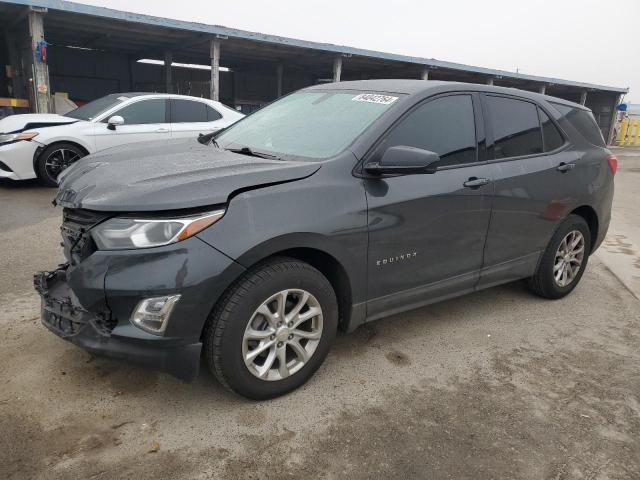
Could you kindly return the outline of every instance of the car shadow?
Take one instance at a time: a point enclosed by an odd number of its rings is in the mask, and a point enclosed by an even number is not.
[[[0,181],[0,187],[5,188],[8,190],[15,190],[36,189],[40,190],[53,191],[55,188],[44,186],[38,179],[20,180],[14,180],[2,178]]]

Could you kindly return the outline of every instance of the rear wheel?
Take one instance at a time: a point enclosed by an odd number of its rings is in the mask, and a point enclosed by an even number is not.
[[[545,298],[556,299],[566,296],[577,286],[585,270],[591,249],[591,236],[589,228],[586,222],[581,216],[571,214],[559,226],[549,243],[542,257],[536,273],[530,280],[530,287],[537,294]]]
[[[338,312],[336,296],[329,282],[318,270],[303,262],[288,258],[277,258],[258,265],[250,270],[237,281],[224,296],[212,313],[204,333],[205,358],[209,367],[221,383],[236,393],[252,399],[265,399],[280,396],[298,387],[307,381],[320,366],[327,354],[336,334],[338,318]]]
[[[56,143],[44,149],[38,158],[36,165],[37,174],[42,183],[47,186],[53,187],[57,186],[57,178],[60,173],[78,160],[87,154],[81,148],[74,144],[66,142],[64,143]]]

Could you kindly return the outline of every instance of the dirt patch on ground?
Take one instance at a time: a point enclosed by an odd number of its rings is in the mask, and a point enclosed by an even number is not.
[[[284,432],[257,440],[253,437],[245,440],[246,455],[226,460],[223,478],[238,478],[250,472],[253,478],[421,478],[440,479],[543,478],[551,480],[574,478],[640,478],[640,383],[629,383],[639,358],[593,346],[577,350],[562,350],[550,354],[541,350],[522,348],[505,355],[495,355],[490,371],[476,370],[471,379],[454,379],[444,389],[427,386],[385,392],[386,402],[363,410],[347,409],[341,412],[321,436],[298,437],[292,444],[302,446],[291,451]],[[629,348],[638,340],[637,334],[627,338]],[[265,450],[256,447],[260,444],[270,446]]]
[[[409,357],[405,354],[399,351],[393,351],[386,354],[385,357],[393,364],[397,366],[406,366],[411,363]]]

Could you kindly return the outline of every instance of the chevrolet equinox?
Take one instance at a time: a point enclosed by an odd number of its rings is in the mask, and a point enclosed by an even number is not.
[[[609,224],[617,161],[607,148],[591,112],[581,105],[549,96],[500,87],[418,80],[371,80],[313,86],[288,95],[222,131],[206,137],[120,147],[85,157],[61,174],[55,204],[63,208],[62,238],[66,262],[53,271],[36,273],[34,283],[42,298],[42,321],[53,333],[92,352],[151,366],[188,381],[196,376],[202,358],[223,386],[251,399],[265,399],[288,393],[308,380],[325,359],[338,329],[349,332],[365,322],[507,282],[526,278],[534,293],[554,300],[571,293],[582,277],[590,254],[601,244]]]

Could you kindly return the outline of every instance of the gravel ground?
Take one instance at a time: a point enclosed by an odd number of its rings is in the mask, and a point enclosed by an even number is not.
[[[48,478],[59,479],[343,478],[518,479],[640,479],[640,304],[595,255],[579,287],[566,299],[551,302],[532,296],[521,283],[502,286],[369,324],[339,339],[323,367],[305,387],[285,397],[257,404],[226,393],[205,370],[193,384],[185,384],[166,375],[93,356],[47,332],[39,323],[39,302],[30,284],[33,271],[53,267],[62,259],[58,245],[59,212],[48,205],[54,192],[31,183],[23,185],[0,183],[0,238],[5,252],[0,264],[0,479]],[[633,239],[640,229],[640,214],[626,203],[640,195],[640,152],[626,151],[616,182],[618,188],[613,227]]]

